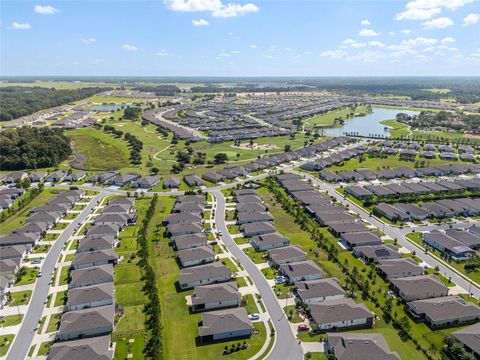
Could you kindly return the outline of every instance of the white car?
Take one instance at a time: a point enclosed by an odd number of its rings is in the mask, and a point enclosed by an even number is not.
[[[218,234],[219,236],[223,236],[223,235],[222,231],[219,231]]]
[[[275,279],[275,284],[282,284],[286,282],[286,278],[283,276],[277,276]]]
[[[249,314],[248,316],[250,320],[259,320],[260,317],[258,313],[252,313],[254,314]]]

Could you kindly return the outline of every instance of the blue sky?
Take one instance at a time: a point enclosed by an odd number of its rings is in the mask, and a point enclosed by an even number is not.
[[[350,1],[255,1],[194,0],[138,1],[70,1],[54,2],[1,1],[0,75],[133,75],[156,76],[309,76],[480,75],[480,3],[474,0]]]

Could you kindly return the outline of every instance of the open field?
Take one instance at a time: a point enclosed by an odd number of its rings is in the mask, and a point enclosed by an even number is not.
[[[63,81],[36,81],[32,82],[0,82],[0,88],[5,87],[13,86],[18,87],[38,87],[53,88],[57,90],[67,90],[78,89],[88,87],[109,87],[113,88],[118,87],[118,85],[109,83],[99,82],[83,82],[77,81],[73,82]]]
[[[129,151],[126,142],[121,139],[116,139],[111,135],[106,134],[93,128],[85,128],[65,132],[72,140],[75,152],[86,155],[87,159],[85,163],[86,167],[90,170],[120,169],[129,166]]]
[[[348,118],[350,113],[366,113],[370,112],[366,106],[358,106],[353,110],[349,107],[336,111],[332,111],[325,114],[318,114],[312,117],[304,119],[303,122],[306,129],[317,127],[331,127],[335,125],[335,119],[340,118],[344,120]]]
[[[381,121],[381,125],[382,124],[389,127],[390,128],[389,132],[391,137],[396,138],[396,137],[407,136],[410,134],[409,128],[407,125],[392,119],[393,120],[387,120]]]
[[[389,156],[386,158],[382,158],[370,157],[366,156],[362,162],[360,158],[355,158],[345,161],[342,165],[338,165],[332,166],[327,168],[328,171],[335,171],[353,170],[361,168],[367,168],[373,170],[378,170],[384,168],[394,168],[402,166],[414,168],[416,161],[420,162],[423,161],[422,166],[428,167],[429,166],[436,166],[454,163],[464,163],[461,161],[449,161],[437,159],[427,160],[429,159],[422,159],[417,155],[414,161],[410,161],[400,160],[398,155],[393,156]]]

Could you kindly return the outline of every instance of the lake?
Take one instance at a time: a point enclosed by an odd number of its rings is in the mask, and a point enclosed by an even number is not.
[[[343,126],[336,128],[323,128],[325,134],[333,136],[341,136],[345,133],[357,133],[362,136],[377,135],[389,136],[389,131],[385,129],[385,125],[380,123],[385,120],[396,119],[396,115],[399,113],[405,113],[409,115],[416,115],[420,113],[418,111],[400,110],[396,109],[376,108],[372,108],[372,113],[362,116],[354,117],[346,120]]]
[[[121,107],[120,105],[116,105],[113,104],[109,105],[98,105],[91,108],[92,111],[106,112],[115,111],[119,110]]]

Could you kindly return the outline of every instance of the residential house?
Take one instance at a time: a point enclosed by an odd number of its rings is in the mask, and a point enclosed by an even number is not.
[[[394,291],[406,302],[425,299],[441,297],[447,296],[449,291],[448,287],[443,284],[438,277],[431,275],[423,275],[421,276],[417,276],[393,279],[391,281],[391,286]]]
[[[205,263],[209,263],[215,261],[215,254],[213,250],[210,246],[207,245],[203,246],[195,247],[188,249],[179,251],[177,254],[182,267],[187,267],[205,264]]]
[[[199,327],[199,333],[200,341],[203,343],[220,340],[243,337],[248,337],[252,335],[254,329],[246,311],[244,308],[233,308],[235,309],[221,310],[203,313],[201,324]]]
[[[295,283],[300,281],[304,281],[322,279],[324,276],[324,274],[317,264],[310,260],[295,262],[280,265],[279,269],[282,274],[288,278],[288,283]]]
[[[235,307],[240,305],[241,295],[235,282],[207,285],[195,287],[194,292],[190,300],[192,311],[198,311],[211,310],[230,307]]]
[[[329,333],[327,342],[325,344],[325,354],[333,354],[337,360],[400,360],[399,355],[395,352],[391,352],[382,334],[378,333],[366,333],[357,332],[353,333]]]
[[[73,311],[99,307],[102,306],[112,305],[114,298],[114,282],[108,282],[102,284],[79,288],[73,288],[68,291],[67,296],[67,301],[65,307],[65,311]]]
[[[423,275],[424,270],[416,261],[410,258],[399,258],[401,259],[380,260],[377,268],[380,275],[386,279],[390,280],[393,279],[406,277],[419,276]]]
[[[278,266],[294,262],[298,262],[307,260],[307,255],[305,251],[299,246],[295,245],[293,246],[289,246],[273,249],[268,250],[268,256],[270,260],[274,266]]]
[[[296,285],[296,293],[302,302],[304,304],[308,304],[326,301],[330,301],[342,299],[344,298],[344,291],[340,285],[337,278],[327,278],[323,279],[298,282]]]
[[[272,233],[270,234],[259,235],[252,238],[250,242],[255,251],[265,251],[276,248],[284,247],[290,245],[290,240],[278,233]]]
[[[68,284],[68,288],[75,288],[101,284],[115,281],[114,280],[113,275],[113,267],[112,263],[107,265],[98,266],[76,270],[70,271],[70,280]]]
[[[96,308],[67,312],[62,315],[59,329],[57,335],[57,340],[67,340],[105,335],[111,333],[114,328],[114,314],[115,312],[114,305],[109,305]]]
[[[226,266],[221,263],[217,262],[217,263],[210,264],[186,268],[182,270],[180,275],[178,279],[180,289],[184,289],[193,288],[197,286],[223,282],[229,281],[232,277],[232,273],[229,267]]]

